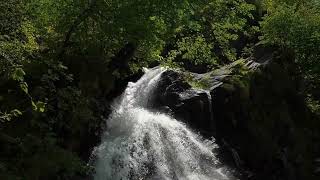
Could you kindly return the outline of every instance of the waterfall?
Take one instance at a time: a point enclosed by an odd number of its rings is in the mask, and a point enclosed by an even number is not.
[[[210,120],[210,123],[213,123],[209,125],[214,127],[212,128],[216,128],[216,124],[215,126],[213,116],[212,108],[213,110],[212,103],[212,97],[210,93],[210,91],[206,91],[206,92],[208,99],[208,105],[210,106],[208,106],[210,117],[209,116]]]
[[[127,88],[120,98],[116,100],[113,106],[113,111],[107,121],[108,128],[102,138],[102,143],[96,148],[93,153],[96,159],[94,164],[95,168],[94,180],[98,180],[229,180],[228,173],[220,164],[215,155],[214,151],[217,147],[213,140],[205,140],[199,135],[191,131],[186,125],[170,116],[165,114],[153,111],[148,108],[152,100],[153,91],[156,87],[161,75],[166,69],[157,67],[152,69],[147,70],[140,80],[135,83],[129,83]]]

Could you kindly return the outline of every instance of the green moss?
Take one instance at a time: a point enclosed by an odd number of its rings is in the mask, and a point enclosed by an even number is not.
[[[200,79],[195,79],[195,77],[190,73],[185,73],[184,76],[185,81],[193,87],[193,88],[197,89],[201,89],[208,90],[211,86],[209,85],[211,85],[209,81],[210,81],[210,77],[209,75],[205,76]]]
[[[246,76],[248,76],[251,71],[250,70],[245,64],[246,64],[246,60],[245,59],[241,59],[237,61],[235,61],[235,62],[231,64],[231,71],[233,75],[237,75],[245,77]]]

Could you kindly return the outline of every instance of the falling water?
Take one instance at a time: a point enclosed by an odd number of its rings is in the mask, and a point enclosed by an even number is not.
[[[214,149],[217,147],[213,140],[205,140],[186,127],[186,125],[165,114],[152,111],[147,107],[152,101],[152,97],[153,91],[156,87],[161,75],[166,70],[158,67],[146,71],[145,75],[136,83],[130,83],[124,93],[114,104],[113,111],[108,120],[108,128],[103,136],[101,145],[95,149],[94,154],[96,158],[94,179],[97,180],[210,180],[229,180],[224,169],[221,168],[215,156]]]
[[[209,108],[208,106],[210,116],[209,119],[210,117],[210,122],[213,123],[214,122],[213,118],[213,114],[212,109],[213,109],[212,104],[212,97],[210,93],[210,91],[206,91],[206,93],[208,98],[208,102]],[[215,127],[215,125],[211,125],[213,124],[210,125]]]

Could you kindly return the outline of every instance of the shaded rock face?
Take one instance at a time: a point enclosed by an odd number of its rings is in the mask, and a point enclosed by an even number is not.
[[[158,90],[153,94],[156,94],[153,101],[155,102],[155,108],[159,108],[163,111],[167,113],[168,112],[174,116],[178,119],[182,120],[194,128],[203,132],[214,132],[214,121],[209,117],[212,117],[212,111],[210,93],[205,90],[195,89],[189,84],[184,80],[184,75],[178,72],[171,70],[167,70],[169,71],[164,72],[158,85]]]
[[[214,136],[221,147],[221,158],[242,172],[242,179],[267,180],[293,180],[316,179],[312,172],[312,163],[313,157],[312,150],[313,144],[310,129],[312,119],[303,99],[295,88],[295,83],[281,66],[270,59],[260,63],[252,61],[240,60],[220,69],[204,74],[192,74],[194,82],[206,81],[206,89],[195,88],[189,84],[195,84],[185,80],[186,74],[168,69],[162,76],[157,90],[154,97],[155,107],[159,108],[166,112],[171,112],[173,116],[199,131],[205,136]]]

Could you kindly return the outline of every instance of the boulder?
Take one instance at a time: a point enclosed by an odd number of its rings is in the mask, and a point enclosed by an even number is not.
[[[210,93],[208,90],[200,89],[193,88],[185,79],[185,75],[181,72],[172,70],[168,70],[163,73],[157,88],[154,99],[155,104],[155,108],[159,108],[165,112],[170,112],[173,116],[189,125],[193,128],[203,132],[214,132],[214,125],[212,119],[207,117],[212,117],[212,110]]]
[[[214,136],[221,147],[221,158],[235,168],[242,172],[243,179],[262,180],[266,179],[270,180],[275,179],[292,180],[317,179],[312,173],[312,163],[313,159],[311,133],[312,135],[312,118],[303,98],[297,91],[294,80],[289,75],[283,67],[270,56],[264,56],[262,60],[239,60],[221,68],[205,74],[188,73],[176,70],[169,70],[163,73],[154,96],[155,107],[167,112],[171,112],[174,117],[184,122],[207,137]]]

